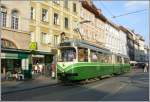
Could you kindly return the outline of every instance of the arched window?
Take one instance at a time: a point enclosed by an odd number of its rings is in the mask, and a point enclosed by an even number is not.
[[[18,25],[19,21],[18,11],[17,10],[13,10],[11,14],[11,28],[14,29],[18,29]]]
[[[2,42],[1,47],[4,48],[16,48],[17,50],[17,46],[11,41],[4,39],[2,39],[1,42]]]
[[[2,26],[5,27],[6,27],[6,22],[7,14],[7,10],[5,6],[0,6],[0,11],[2,15],[1,14],[2,18],[1,16]]]

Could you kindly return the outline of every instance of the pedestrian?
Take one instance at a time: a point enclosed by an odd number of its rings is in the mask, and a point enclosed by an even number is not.
[[[145,63],[144,70],[144,72],[147,72],[148,68],[148,63]]]
[[[52,78],[55,78],[55,73],[56,65],[54,61],[53,61],[51,65],[51,74]]]

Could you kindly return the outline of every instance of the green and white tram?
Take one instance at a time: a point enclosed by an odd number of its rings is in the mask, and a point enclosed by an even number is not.
[[[62,43],[60,44],[58,52],[57,72],[57,75],[60,80],[72,80],[70,81],[77,80],[81,80],[88,79],[105,76],[105,75],[120,74],[124,72],[126,72],[130,70],[129,59],[127,56],[123,56],[118,54],[114,54],[109,51],[108,49],[104,49],[100,48],[82,40],[69,40]]]

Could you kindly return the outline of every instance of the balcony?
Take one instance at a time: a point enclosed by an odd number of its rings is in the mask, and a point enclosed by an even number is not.
[[[53,29],[56,30],[60,30],[60,28],[61,26],[57,24],[53,24]]]
[[[44,21],[41,20],[40,24],[41,23],[43,27],[49,28],[49,22],[48,21]]]

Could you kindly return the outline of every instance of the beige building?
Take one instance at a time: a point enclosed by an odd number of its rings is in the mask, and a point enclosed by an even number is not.
[[[20,49],[29,49],[30,36],[29,33],[29,26],[26,26],[30,23],[28,22],[30,21],[26,20],[27,19],[29,19],[30,15],[29,10],[30,12],[29,3],[30,2],[24,1],[8,1],[2,0],[1,3],[0,9],[2,16],[2,33],[1,37],[2,39],[2,43],[5,42],[10,42],[14,44],[11,44],[15,46],[15,48]],[[5,43],[4,46],[6,46],[8,47]],[[16,4],[20,4],[18,5],[16,7]],[[26,19],[25,19],[24,17],[26,17]]]
[[[80,3],[82,3],[81,16],[81,22],[88,21],[84,23],[82,23],[80,24],[80,28],[81,34],[84,40],[90,41],[91,43],[96,44],[101,47],[104,47],[106,37],[105,34],[105,29],[104,24],[105,26],[106,19],[102,14],[100,10],[98,10],[95,6],[91,1],[92,0],[84,0]]]
[[[13,75],[15,72],[29,69],[29,58],[28,60],[29,54],[29,50],[28,52],[30,40],[29,29],[29,20],[30,14],[29,9],[30,11],[29,2],[27,1],[13,1],[1,0],[0,9],[0,13],[1,29],[1,55],[0,53],[1,59],[1,73],[2,81],[4,78],[4,80],[8,78],[8,74],[9,72],[9,76]],[[16,7],[16,4],[20,4],[18,5]]]

